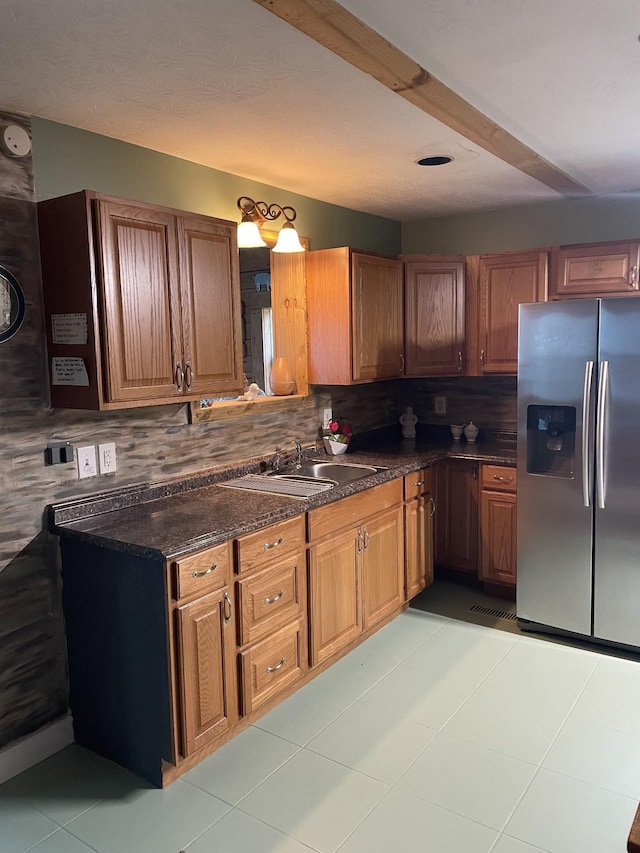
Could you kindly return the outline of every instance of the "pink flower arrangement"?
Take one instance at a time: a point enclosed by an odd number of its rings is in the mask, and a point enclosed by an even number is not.
[[[328,432],[324,434],[328,439],[346,444],[348,444],[351,438],[352,434],[351,426],[347,420],[342,418],[335,418],[329,423]]]

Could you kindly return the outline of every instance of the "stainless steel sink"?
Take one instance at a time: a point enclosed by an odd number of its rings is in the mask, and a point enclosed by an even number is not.
[[[331,481],[339,485],[366,477],[386,469],[382,467],[350,463],[339,463],[331,461],[322,461],[314,460],[304,464],[299,468],[271,473],[270,476],[291,479]]]

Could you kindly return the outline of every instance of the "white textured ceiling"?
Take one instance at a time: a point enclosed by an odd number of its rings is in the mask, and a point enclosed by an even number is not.
[[[36,115],[129,142],[346,207],[403,220],[560,198],[555,192],[474,145],[249,0],[2,0],[0,108]],[[640,5],[634,0],[345,0],[343,5],[489,117],[595,194],[640,190]],[[452,164],[430,170],[414,164],[421,156],[444,153],[454,157]]]

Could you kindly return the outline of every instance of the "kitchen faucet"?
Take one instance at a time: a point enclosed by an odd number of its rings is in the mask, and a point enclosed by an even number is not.
[[[280,449],[276,449],[274,456],[272,457],[271,466],[272,470],[276,471],[293,460],[295,460],[295,468],[299,470],[302,466],[302,444],[295,440],[294,445],[295,451],[282,455]]]

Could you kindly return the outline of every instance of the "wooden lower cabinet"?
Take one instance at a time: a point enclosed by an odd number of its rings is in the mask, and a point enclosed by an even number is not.
[[[480,578],[486,582],[515,585],[517,553],[516,544],[516,470],[509,467],[482,465],[482,490],[480,496]]]
[[[236,540],[236,598],[238,614],[238,659],[241,714],[247,716],[304,676],[308,668],[307,633],[307,597],[305,555],[305,518],[303,514],[269,526]]]
[[[182,606],[176,610],[179,651],[178,677],[180,696],[181,739],[183,755],[188,756],[225,733],[234,725],[238,718],[235,667],[235,628],[232,604],[227,587]]]
[[[309,513],[309,601],[310,659],[312,667],[322,663],[355,640],[361,633],[401,607],[403,601],[404,569],[404,542],[402,526],[402,480],[398,479]]]
[[[449,459],[437,465],[437,491],[439,511],[437,518],[436,565],[475,575],[478,570],[478,490],[479,463],[468,460]]]
[[[357,530],[349,530],[309,549],[309,608],[310,630],[310,657],[312,666],[322,663],[358,637],[362,630],[362,612],[359,556],[360,538]]]
[[[432,583],[434,578],[434,520],[436,511],[435,494],[435,474],[433,468],[426,468],[404,476],[404,494],[405,500],[404,513],[405,557],[405,596],[408,601]]]

